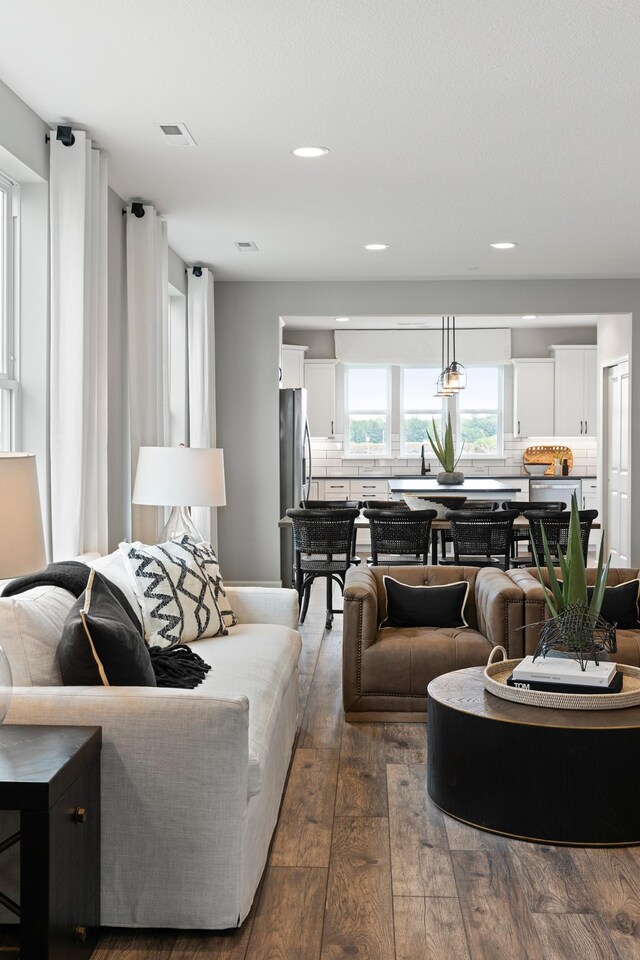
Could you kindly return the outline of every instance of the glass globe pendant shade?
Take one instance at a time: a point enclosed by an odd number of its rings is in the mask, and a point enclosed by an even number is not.
[[[439,397],[445,397],[453,395],[454,391],[450,388],[448,386],[446,382],[446,375],[447,371],[443,369],[436,382],[436,390],[434,396]]]
[[[466,388],[466,371],[463,365],[454,360],[449,366],[445,372],[445,379],[448,390],[455,392]]]
[[[2,647],[0,645],[0,723],[3,722],[9,709],[12,695],[13,684],[11,668],[9,661]]]

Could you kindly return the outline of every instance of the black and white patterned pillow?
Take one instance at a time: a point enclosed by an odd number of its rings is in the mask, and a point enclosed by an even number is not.
[[[194,557],[209,578],[214,597],[220,611],[225,627],[235,626],[238,622],[229,603],[220,571],[219,563],[215,552],[211,544],[205,541],[195,543],[186,535],[180,542],[185,549],[193,552]]]
[[[225,618],[230,624],[237,622],[230,610],[221,581],[218,587],[219,569],[216,556],[209,544],[195,544],[187,537],[152,546],[138,542],[130,543],[122,542],[119,547],[141,608],[145,639],[149,645],[167,647],[204,638],[228,634]],[[224,600],[225,612],[224,616],[216,596],[216,592]]]

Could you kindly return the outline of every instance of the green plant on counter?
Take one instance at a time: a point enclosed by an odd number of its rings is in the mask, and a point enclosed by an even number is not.
[[[455,453],[454,440],[450,414],[449,414],[443,436],[441,438],[434,418],[432,418],[432,426],[433,436],[426,430],[427,436],[433,451],[444,471],[448,473],[453,473],[462,455],[462,451],[464,447],[464,442],[461,449],[460,454],[456,459]]]
[[[544,562],[547,572],[550,590],[545,589],[545,598],[553,617],[559,617],[570,605],[580,604],[588,609],[590,616],[595,617],[599,615],[603,600],[610,566],[611,556],[603,564],[603,540],[601,540],[597,569],[591,601],[589,602],[586,578],[586,568],[582,545],[578,501],[574,492],[571,503],[571,514],[568,533],[566,554],[558,546],[558,560],[562,575],[562,585],[558,580],[554,567],[554,559],[551,554],[544,528],[544,521],[541,522],[541,535],[544,551]],[[531,546],[540,582],[546,588],[539,556],[532,538]]]

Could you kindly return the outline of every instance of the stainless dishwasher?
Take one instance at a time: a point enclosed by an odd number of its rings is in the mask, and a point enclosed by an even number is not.
[[[576,494],[579,509],[583,509],[582,488],[581,480],[568,477],[544,477],[540,478],[530,478],[529,483],[529,501],[563,501],[570,509],[572,493]]]

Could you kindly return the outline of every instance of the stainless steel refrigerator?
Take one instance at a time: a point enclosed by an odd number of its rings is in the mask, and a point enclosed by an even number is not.
[[[299,506],[301,500],[308,498],[311,480],[311,450],[309,430],[307,418],[307,394],[305,388],[288,388],[279,390],[280,415],[280,516],[283,516],[288,508]],[[294,553],[293,548],[293,535],[291,530],[281,530],[281,577],[283,586],[292,586]]]

